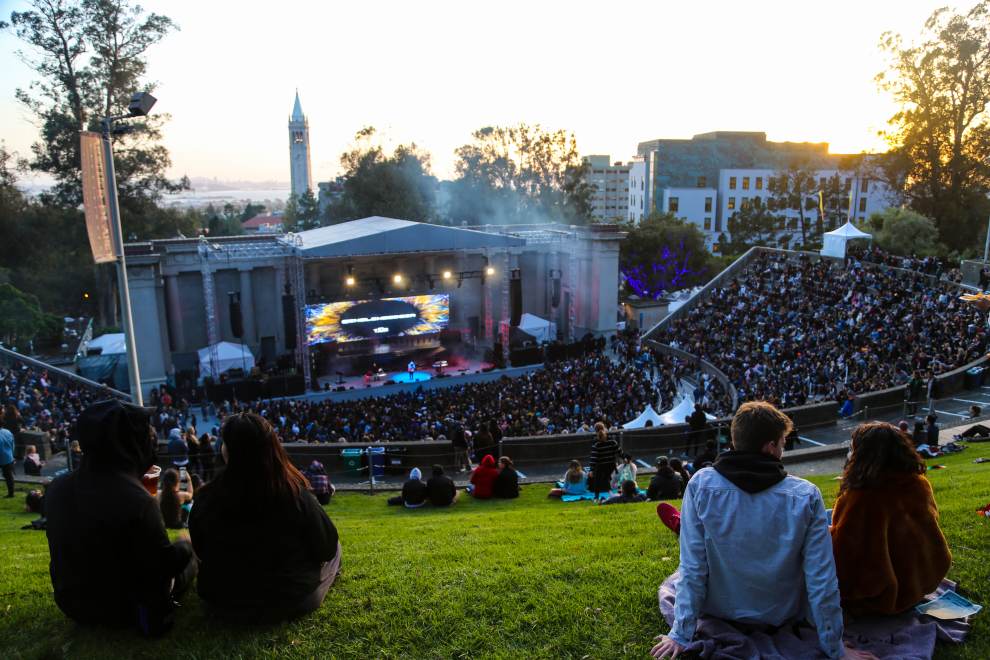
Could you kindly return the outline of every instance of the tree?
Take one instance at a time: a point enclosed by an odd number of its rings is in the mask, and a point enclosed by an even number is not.
[[[41,310],[37,298],[24,293],[9,283],[0,284],[0,340],[11,345],[32,340],[42,331],[46,328],[48,320]]]
[[[810,162],[802,159],[794,159],[788,163],[787,167],[771,177],[768,188],[771,195],[773,210],[782,214],[788,210],[797,211],[802,240],[802,246],[808,242],[807,222],[805,211],[814,209],[817,203],[817,194],[820,186],[817,180],[817,171]]]
[[[929,256],[937,253],[938,231],[934,221],[910,209],[889,208],[880,213],[873,213],[868,220],[874,230],[874,242],[883,249],[894,254],[904,256]]]
[[[389,153],[378,141],[374,127],[365,127],[356,133],[354,146],[342,155],[340,161],[345,171],[342,194],[328,206],[326,217],[328,224],[376,215],[417,221],[430,222],[436,220],[436,205],[435,192],[437,184],[430,170],[430,155],[413,144],[400,145]],[[309,202],[300,198],[296,203],[299,220],[306,221],[310,212]],[[315,197],[312,208],[314,213],[317,207]],[[288,223],[289,210],[287,206],[286,215]]]
[[[311,189],[307,189],[305,193],[298,199],[297,221],[298,228],[303,230],[315,228],[319,226],[319,211],[318,202]]]
[[[703,236],[696,226],[676,218],[673,214],[654,212],[637,226],[631,226],[620,247],[620,272],[627,287],[641,297],[658,300],[667,292],[698,285],[707,280],[710,259]]]
[[[900,193],[912,209],[933,220],[943,242],[956,249],[971,246],[990,210],[987,194],[990,189],[990,127],[987,110],[990,99],[990,1],[984,0],[964,14],[957,14],[944,7],[934,11],[925,23],[920,43],[907,45],[899,34],[884,33],[879,46],[888,56],[888,68],[875,77],[880,88],[892,95],[901,108],[890,120],[885,136],[890,148],[878,172],[892,189]]]
[[[760,197],[755,197],[741,205],[739,209],[730,216],[727,222],[727,228],[731,238],[729,248],[730,253],[740,253],[755,245],[765,245],[774,237],[780,218],[769,210],[768,206],[762,202]]]
[[[580,158],[574,136],[562,130],[548,131],[537,125],[520,124],[513,127],[485,127],[472,133],[472,142],[457,148],[456,175],[450,207],[450,218],[454,223],[493,224],[560,222],[571,224],[586,224],[590,217],[591,186],[584,180],[589,165]]]

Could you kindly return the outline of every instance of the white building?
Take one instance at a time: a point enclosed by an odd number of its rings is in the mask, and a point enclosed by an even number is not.
[[[590,166],[585,180],[593,189],[591,199],[591,215],[594,220],[603,221],[625,220],[628,216],[628,209],[630,194],[630,165],[617,162],[612,165],[610,155],[590,155],[584,159]]]
[[[635,158],[628,163],[629,170],[628,181],[629,198],[627,204],[627,220],[637,225],[648,213],[649,189],[652,183],[648,180],[646,164],[643,158]]]

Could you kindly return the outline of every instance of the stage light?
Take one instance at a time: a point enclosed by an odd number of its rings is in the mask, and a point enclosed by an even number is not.
[[[347,286],[354,286],[356,281],[354,277],[352,276],[348,276],[345,281]]]
[[[448,280],[452,278],[452,272],[448,270],[444,270],[446,271],[443,271],[442,276],[444,280]]]
[[[402,275],[400,274],[395,274],[393,277],[393,283],[396,284],[401,284],[403,280]]]
[[[487,266],[485,270],[486,275],[487,275],[491,276],[495,274],[495,268],[491,266]]]
[[[83,298],[88,300],[90,297],[89,293],[88,292],[84,292],[83,294]]]

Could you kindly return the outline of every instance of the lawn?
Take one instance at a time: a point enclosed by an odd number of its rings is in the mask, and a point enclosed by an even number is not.
[[[449,511],[386,508],[384,495],[341,494],[326,508],[340,531],[344,552],[342,574],[319,611],[301,620],[273,627],[234,627],[206,621],[195,593],[187,593],[174,630],[162,640],[146,641],[127,631],[80,629],[63,617],[53,603],[47,570],[48,554],[44,533],[19,530],[32,516],[22,512],[23,491],[16,500],[0,500],[0,656],[5,658],[58,656],[94,658],[333,657],[505,657],[590,658],[646,657],[653,636],[666,629],[656,605],[656,587],[677,565],[677,540],[658,523],[651,503],[605,507],[548,501],[544,485],[526,486],[519,501],[461,502]],[[983,605],[990,604],[990,525],[973,511],[990,500],[990,464],[973,464],[973,458],[990,455],[990,445],[975,445],[961,455],[937,461],[949,467],[930,473],[954,557],[950,577],[960,582],[961,592]],[[989,611],[977,615],[969,643],[958,649],[939,647],[938,658],[990,658]],[[824,476],[813,480],[824,490],[827,504],[833,502],[837,481]]]

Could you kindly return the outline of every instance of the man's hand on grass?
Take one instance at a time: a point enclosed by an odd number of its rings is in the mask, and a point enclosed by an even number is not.
[[[655,645],[651,651],[651,656],[659,660],[670,657],[671,659],[678,658],[684,652],[685,648],[676,641],[665,635],[660,635],[655,638],[659,643]]]

